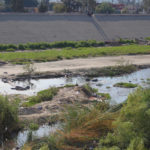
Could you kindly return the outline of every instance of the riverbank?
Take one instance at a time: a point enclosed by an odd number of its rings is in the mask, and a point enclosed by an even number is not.
[[[34,63],[33,66],[35,68],[35,72],[39,73],[50,72],[58,72],[56,73],[66,70],[70,70],[70,71],[86,69],[97,68],[101,68],[105,67],[112,66],[120,65],[120,63],[129,62],[130,64],[137,65],[150,65],[150,55],[133,55],[131,56],[128,55],[124,56],[114,56],[100,57],[88,58],[84,58],[68,60],[64,60],[53,62],[38,63]],[[23,69],[23,65],[19,65],[5,64],[0,67],[0,76],[2,77],[4,76],[17,75],[22,74],[27,72]]]

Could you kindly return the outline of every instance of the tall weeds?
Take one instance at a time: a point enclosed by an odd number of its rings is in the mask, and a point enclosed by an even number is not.
[[[55,141],[55,145],[57,145],[57,148],[63,150],[79,150],[83,148],[84,147],[93,146],[93,142],[97,141],[100,137],[102,137],[108,133],[108,132],[113,130],[114,127],[112,123],[116,118],[118,115],[118,113],[111,113],[107,112],[109,105],[103,102],[98,104],[100,105],[98,106],[94,106],[90,108],[83,107],[79,106],[70,106],[66,108],[62,115],[63,125],[62,130],[58,131],[57,135],[56,136],[57,141]]]

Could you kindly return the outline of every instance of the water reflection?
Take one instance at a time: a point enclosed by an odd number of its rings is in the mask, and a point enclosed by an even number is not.
[[[57,124],[54,124],[56,125],[50,126],[46,125],[40,126],[38,130],[36,131],[32,131],[32,140],[44,137],[50,136],[50,134],[54,133],[59,127],[61,125]],[[18,148],[19,147],[21,147],[27,142],[28,136],[31,131],[27,130],[19,132],[16,140]]]
[[[148,87],[150,84],[147,83],[147,78],[150,78],[150,69],[144,69],[139,71],[138,71],[128,75],[124,75],[119,77],[101,77],[93,78],[99,80],[96,82],[90,81],[86,81],[86,79],[85,78],[80,76],[76,77],[70,77],[64,78],[66,77],[57,78],[45,79],[33,80],[22,82],[17,82],[19,81],[8,83],[3,83],[0,79],[0,93],[3,94],[21,94],[30,95],[28,96],[34,95],[38,92],[42,90],[46,89],[53,86],[58,87],[63,86],[67,84],[75,84],[82,85],[88,82],[91,86],[96,88],[102,93],[110,93],[112,100],[111,102],[114,102],[119,103],[123,101],[127,98],[128,94],[132,92],[135,89],[127,89],[123,88],[113,87],[114,84],[118,82],[131,82],[135,84],[137,84],[143,87]],[[20,86],[24,87],[28,85],[30,85],[31,88],[27,90],[23,91],[12,90],[12,88],[16,86]],[[101,85],[101,86],[98,85],[102,84]]]

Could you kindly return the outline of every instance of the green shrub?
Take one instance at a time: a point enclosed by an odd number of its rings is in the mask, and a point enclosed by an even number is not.
[[[100,139],[100,143],[99,147],[101,148],[103,147],[108,149],[114,146],[118,146],[121,150],[123,149],[128,150],[146,150],[150,149],[150,142],[149,144],[150,138],[150,89],[146,89],[138,88],[134,93],[130,94],[126,102],[122,108],[119,116],[116,122],[114,123],[115,127],[114,132],[107,135],[106,138]]]
[[[0,139],[2,138],[2,134],[5,138],[6,137],[10,136],[12,132],[18,128],[18,108],[17,104],[13,103],[10,103],[7,98],[7,97],[0,96]]]
[[[19,50],[25,50],[26,49],[26,45],[24,44],[19,44],[18,47]]]
[[[29,127],[31,131],[32,130],[35,131],[33,130],[38,130],[39,126],[38,124],[32,123],[31,123]]]
[[[49,150],[48,145],[45,145],[41,147],[40,150]]]
[[[15,45],[17,44],[0,44],[0,49],[1,51],[5,51],[10,49],[15,50],[37,50],[42,49],[42,50],[50,48],[64,48],[68,47],[73,48],[83,47],[87,47],[94,46],[92,47],[104,46],[105,44],[104,42],[92,40],[88,40],[90,41],[65,41],[49,42],[51,43],[47,42],[31,43],[21,44]]]
[[[137,42],[134,40],[124,39],[120,38],[119,41],[119,43],[124,44],[135,44]]]
[[[150,41],[150,37],[146,37],[145,39],[149,41]]]

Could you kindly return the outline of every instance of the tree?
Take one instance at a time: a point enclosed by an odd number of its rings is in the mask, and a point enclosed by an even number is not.
[[[60,0],[65,4],[66,8],[66,11],[69,12],[77,10],[79,10],[80,7],[82,7],[83,12],[92,11],[96,10],[95,9],[96,4],[96,0]]]
[[[144,9],[145,9],[147,13],[150,13],[150,0],[143,0]]]
[[[11,4],[11,0],[5,0],[5,5],[10,5]]]
[[[36,0],[24,0],[24,7],[37,7],[38,3],[38,1]]]
[[[14,12],[23,12],[24,10],[24,0],[11,0],[11,7]]]
[[[66,8],[64,4],[57,3],[53,5],[53,9],[55,13],[60,13],[65,12]]]
[[[83,13],[84,12],[90,12],[88,11],[93,12],[95,11],[96,4],[96,0],[76,0],[81,3]]]
[[[6,0],[4,1],[5,5],[5,9],[7,10],[11,8],[11,0]]]
[[[75,4],[75,0],[62,0],[62,1],[64,4],[66,8],[66,11],[69,12],[73,11],[73,8]]]
[[[39,6],[39,12],[45,13],[44,12],[48,11],[48,6],[47,1],[43,0],[43,2],[42,0]]]
[[[96,12],[99,13],[103,13],[106,14],[104,13],[109,14],[114,13],[115,10],[110,3],[106,2],[104,2],[102,3],[96,7]]]

